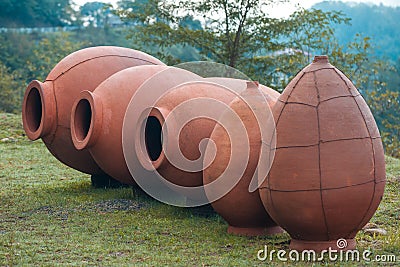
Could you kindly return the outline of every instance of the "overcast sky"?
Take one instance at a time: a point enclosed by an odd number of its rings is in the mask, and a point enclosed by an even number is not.
[[[305,8],[309,8],[310,7],[314,4],[322,1],[323,0],[290,0],[290,3],[288,4],[278,6],[273,9],[273,14],[271,11],[271,16],[276,17],[284,17],[289,15],[296,9],[295,7],[296,3]],[[360,2],[376,4],[378,5],[382,3],[382,4],[392,6],[400,6],[400,0],[341,0],[344,2]],[[82,5],[87,2],[92,2],[96,1],[109,3],[114,4],[119,0],[73,0],[76,4],[81,5]]]

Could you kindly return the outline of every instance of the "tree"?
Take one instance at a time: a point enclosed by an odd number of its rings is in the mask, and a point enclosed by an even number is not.
[[[85,42],[75,42],[72,38],[70,33],[62,32],[57,32],[59,33],[54,33],[41,40],[33,49],[32,54],[27,61],[26,66],[28,73],[26,73],[27,82],[34,79],[44,81],[48,74],[57,63],[66,56],[73,52],[82,48],[85,46]]]
[[[21,99],[22,101],[23,84],[20,79],[20,75],[16,72],[12,72],[0,61],[0,111],[7,112],[15,112],[20,109]]]
[[[331,62],[349,76],[367,100],[374,114],[380,129],[387,153],[399,157],[399,133],[400,117],[398,88],[394,88],[390,80],[398,81],[399,73],[395,71],[392,64],[372,57],[372,49],[370,38],[357,35],[354,40],[344,45],[339,43],[334,34],[336,24],[349,24],[350,20],[340,12],[332,11],[325,12],[317,9],[299,9],[286,19],[271,18],[267,12],[275,4],[282,1],[277,0],[263,1],[252,0],[178,1],[174,3],[157,0],[148,0],[146,5],[141,1],[140,12],[136,12],[133,5],[128,9],[120,8],[117,12],[123,19],[139,22],[131,36],[138,48],[149,51],[158,51],[158,56],[170,64],[178,62],[170,52],[172,47],[187,46],[197,49],[203,60],[211,60],[237,68],[252,78],[281,91],[286,85],[305,65],[309,64],[315,54],[328,54]],[[184,23],[189,16],[201,20],[201,28],[194,28]]]
[[[50,0],[8,0],[6,1],[0,1],[0,27],[44,27],[48,26],[55,27],[68,25],[72,23],[72,15],[74,12],[71,6],[71,0],[56,0],[58,1]]]
[[[109,17],[112,16],[111,8],[110,5],[102,2],[89,2],[84,4],[84,5],[80,7],[80,12],[83,17],[86,18],[89,23],[90,26],[96,27],[107,26]]]
[[[367,102],[372,110],[377,121],[383,141],[385,146],[386,154],[390,155],[394,157],[400,158],[400,93],[398,90],[397,92],[385,89],[381,91],[373,91],[368,94],[367,98]]]
[[[352,18],[352,23],[351,27],[344,25],[338,25],[335,30],[339,43],[343,45],[352,41],[358,32],[368,36],[374,37],[374,48],[373,54],[382,58],[382,56],[386,56],[391,60],[396,61],[400,53],[400,36],[398,33],[398,19],[400,16],[400,8],[383,5],[372,5],[369,3],[363,3],[353,4],[337,1],[324,1],[313,6],[316,8],[324,10],[342,10],[344,14]]]
[[[177,45],[196,47],[204,60],[210,60],[225,64],[239,69],[255,79],[262,81],[270,80],[267,69],[276,63],[271,65],[276,55],[295,45],[302,47],[308,45],[311,50],[314,44],[310,44],[310,40],[305,38],[294,40],[290,34],[294,32],[307,34],[306,30],[312,29],[313,32],[324,31],[328,33],[333,31],[331,23],[340,23],[348,21],[340,12],[323,12],[319,10],[303,10],[296,13],[289,19],[281,19],[271,18],[267,13],[276,3],[285,1],[273,0],[266,1],[252,0],[245,0],[185,1],[169,2],[157,0],[149,0],[146,5],[141,7],[144,12],[137,12],[131,9],[120,9],[116,12],[125,20],[132,20],[141,22],[136,28],[132,36],[137,44],[144,44],[140,49],[146,49],[153,47],[157,47],[159,51],[158,56],[170,59],[170,54],[166,53],[168,48]],[[202,20],[202,27],[193,27],[184,22],[190,17]],[[297,23],[300,18],[303,23]],[[180,61],[175,59],[173,63]]]
[[[333,64],[346,73],[365,98],[374,116],[379,128],[385,148],[387,154],[396,157],[400,157],[400,91],[399,84],[393,83],[394,77],[398,80],[400,75],[399,69],[390,62],[381,59],[375,58],[370,37],[363,37],[357,33],[355,40],[349,43],[346,47],[337,44],[333,44],[331,52]]]
[[[32,44],[36,43],[37,39],[37,36],[17,33],[11,32],[8,32],[0,34],[0,62],[1,62],[13,71],[17,69],[24,68],[26,59],[31,53],[32,49]]]
[[[120,0],[117,2],[117,6],[121,9],[130,12],[134,11],[137,12],[144,12],[145,8],[145,7],[148,3],[148,0]]]

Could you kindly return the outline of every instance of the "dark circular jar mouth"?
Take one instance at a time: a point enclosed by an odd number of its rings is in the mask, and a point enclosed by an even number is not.
[[[147,153],[151,161],[157,161],[157,160],[160,156],[163,148],[162,147],[163,138],[162,131],[162,126],[160,122],[157,117],[153,116],[149,116],[146,121],[145,124],[145,129],[144,136],[146,148]]]
[[[76,106],[74,114],[74,130],[75,128],[74,134],[76,138],[77,141],[82,142],[87,138],[92,122],[92,109],[90,103],[87,99],[82,99],[80,100],[79,100]]]
[[[163,162],[165,158],[163,143],[165,139],[164,136],[164,132],[167,130],[163,128],[165,120],[165,112],[160,108],[152,107],[144,110],[140,116],[139,120],[139,124],[136,131],[135,142],[135,146],[136,154],[141,165],[146,169],[152,171],[160,167]]]
[[[28,86],[25,92],[22,108],[22,114],[23,126],[27,137],[31,140],[36,140],[49,134],[55,126],[57,114],[56,113],[56,103],[52,86],[49,82],[44,83],[34,80]]]
[[[97,97],[92,92],[88,91],[82,91],[77,99],[74,103],[72,107],[71,116],[71,137],[74,145],[76,149],[81,150],[92,146],[95,142],[100,133],[101,126],[102,120],[102,105],[101,100]]]
[[[26,107],[26,122],[28,130],[33,133],[38,131],[42,122],[43,112],[42,100],[41,95],[39,91],[36,87],[32,87],[29,91],[27,97],[25,105]]]

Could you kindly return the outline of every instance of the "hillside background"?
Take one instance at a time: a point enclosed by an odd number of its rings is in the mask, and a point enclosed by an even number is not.
[[[201,48],[191,46],[173,45],[162,49],[133,37],[137,34],[139,22],[131,20],[122,20],[115,13],[113,7],[101,2],[91,2],[79,7],[70,0],[9,0],[0,2],[0,112],[20,113],[21,103],[26,86],[33,79],[44,80],[52,68],[64,57],[72,52],[86,47],[104,45],[113,45],[139,49],[158,57],[168,64],[200,60],[205,60],[201,56]],[[337,67],[345,68],[343,71],[352,79],[368,102],[380,128],[387,154],[396,157],[400,157],[400,30],[398,22],[400,15],[400,7],[336,2],[329,1],[316,4],[312,8],[324,11],[340,11],[351,20],[347,23],[333,25],[336,50],[335,54],[330,56]],[[266,72],[246,73],[251,78],[259,81],[279,91],[283,90],[287,82],[303,67],[305,63],[290,63],[293,58],[291,54],[295,49],[288,46],[286,50],[272,52],[261,48],[258,56],[262,58],[277,54],[281,57],[271,61],[270,73],[277,73],[274,80],[267,78]],[[118,4],[118,8],[142,13],[143,4],[149,0],[120,0]],[[191,16],[180,25],[192,29],[202,29],[202,24]],[[352,70],[347,70],[347,60],[340,57],[346,57],[352,55]],[[281,59],[292,69],[284,73],[279,71],[284,63]],[[313,51],[318,54],[325,51]]]
[[[351,18],[351,25],[338,25],[336,28],[336,36],[341,44],[345,44],[351,41],[357,33],[370,37],[373,41],[375,47],[373,53],[377,56],[396,62],[399,62],[400,50],[400,30],[399,25],[400,11],[400,7],[390,7],[382,5],[374,5],[362,3],[349,3],[324,1],[313,6],[312,8],[320,9],[325,11],[340,10],[350,18]]]

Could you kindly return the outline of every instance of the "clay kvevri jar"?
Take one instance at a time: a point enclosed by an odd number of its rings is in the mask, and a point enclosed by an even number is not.
[[[107,79],[102,83],[92,92],[88,91],[82,91],[72,107],[71,120],[71,134],[73,142],[77,150],[87,149],[101,169],[109,175],[121,183],[134,185],[135,182],[129,171],[125,161],[123,153],[122,134],[123,121],[127,107],[131,99],[140,87],[149,79],[155,75],[164,75],[163,79],[153,86],[159,91],[166,90],[183,82],[202,78],[192,73],[184,70],[160,65],[153,66],[139,66],[121,70]]]
[[[190,172],[172,164],[170,160],[166,156],[164,152],[163,141],[170,140],[178,136],[178,145],[172,149],[171,155],[177,155],[178,148],[185,158],[192,161],[198,160],[201,155],[199,149],[199,142],[205,138],[209,137],[215,125],[215,121],[202,117],[196,118],[203,111],[196,108],[191,105],[182,106],[175,116],[186,115],[194,119],[185,124],[180,132],[172,125],[168,125],[166,119],[169,115],[171,111],[181,104],[192,99],[206,98],[228,103],[235,97],[234,93],[215,83],[203,81],[197,81],[179,85],[169,91],[164,95],[152,106],[147,118],[141,122],[147,124],[147,127],[153,127],[158,124],[160,133],[158,136],[146,131],[144,136],[146,149],[137,149],[138,158],[143,167],[149,170],[156,170],[163,177],[170,182],[176,185],[188,187],[200,186],[203,184],[201,171]],[[166,135],[161,133],[161,127],[165,123],[169,132]],[[157,143],[155,139],[160,140],[159,135],[162,135],[162,141]]]
[[[57,64],[49,74],[44,82],[34,80],[28,86],[25,93],[22,109],[23,127],[29,139],[34,140],[41,138],[49,150],[58,160],[71,167],[80,171],[91,174],[103,174],[102,170],[97,165],[88,151],[84,150],[78,151],[73,145],[70,132],[70,127],[71,107],[76,98],[82,90],[93,91],[100,83],[113,74],[123,69],[140,65],[164,65],[162,62],[151,56],[136,50],[118,47],[104,46],[83,49],[73,53],[66,57]]]
[[[226,171],[232,174],[237,174],[242,173],[239,181],[230,191],[225,194],[221,191],[226,189],[222,186],[212,187],[206,190],[207,195],[221,193],[222,197],[211,203],[212,207],[229,223],[228,233],[252,236],[273,234],[282,232],[282,229],[273,221],[264,208],[257,190],[250,192],[248,187],[254,177],[257,181],[256,171],[259,160],[261,145],[261,133],[260,128],[267,125],[259,125],[257,118],[254,112],[266,112],[266,116],[272,117],[272,113],[267,109],[273,107],[279,95],[275,90],[273,94],[262,94],[256,83],[248,83],[247,89],[240,94],[241,98],[237,97],[229,104],[230,108],[239,116],[240,120],[244,125],[247,137],[241,134],[236,136],[228,133],[226,129],[236,129],[233,114],[222,114],[225,116],[223,125],[217,124],[209,138],[214,141],[216,148],[216,155],[212,163],[203,171],[203,180],[205,185],[221,178],[221,174]],[[244,138],[248,138],[248,153],[247,164],[243,166],[235,164],[228,168],[229,161],[234,160],[231,153],[239,153],[242,157],[246,152],[242,150],[236,152],[233,147],[236,142],[244,142]],[[271,130],[275,126],[272,123]],[[238,140],[231,140],[235,138]]]
[[[288,85],[273,108],[273,112],[276,123],[276,133],[277,137],[275,158],[270,171],[259,190],[264,206],[275,221],[291,235],[290,249],[322,251],[329,248],[346,250],[356,248],[355,235],[372,217],[382,198],[386,181],[384,154],[380,135],[374,119],[365,101],[349,79],[341,72],[329,63],[327,56],[316,56],[312,64],[303,69]]]
[[[246,89],[247,81],[238,79],[220,78],[208,78],[200,81],[185,83],[173,88],[160,98],[154,106],[150,107],[151,111],[146,118],[140,122],[150,128],[158,129],[160,135],[155,135],[145,132],[145,136],[136,138],[144,138],[146,149],[136,149],[138,159],[144,168],[151,170],[155,170],[166,180],[176,185],[187,187],[203,186],[202,171],[203,162],[199,148],[203,139],[209,138],[216,124],[216,120],[203,117],[203,115],[214,116],[219,117],[222,111],[219,106],[214,105],[214,101],[227,105],[235,98],[237,94]],[[178,148],[183,157],[189,161],[195,162],[192,166],[186,165],[187,169],[176,165],[180,164],[171,163],[170,158],[166,157],[163,145],[163,141],[175,139],[174,138],[178,139],[175,146],[171,146],[170,156],[178,155]],[[172,115],[173,121],[181,120],[184,115],[187,118],[194,118],[183,125],[178,125],[183,129],[176,129],[174,125],[168,125],[166,119],[177,106],[178,110]],[[168,130],[165,135],[161,135],[161,126],[165,124]],[[261,88],[267,92],[272,89],[261,86]],[[197,196],[186,195],[186,197],[196,199]],[[202,104],[198,104],[197,100],[203,101]],[[182,105],[192,100],[191,104]],[[163,137],[160,143],[160,136]],[[188,170],[193,167],[194,169]]]

